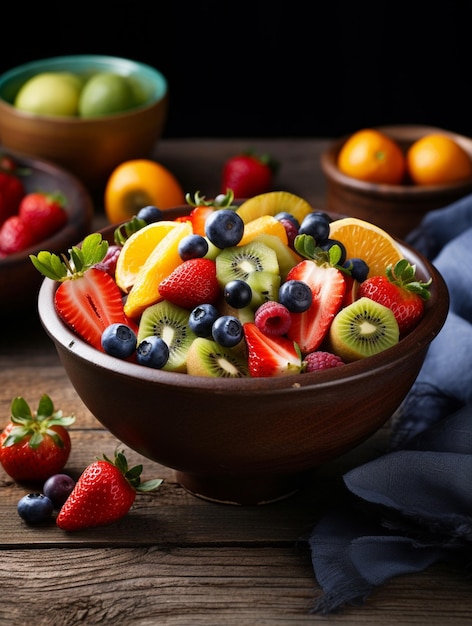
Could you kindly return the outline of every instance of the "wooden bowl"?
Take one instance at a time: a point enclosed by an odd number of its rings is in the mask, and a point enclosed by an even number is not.
[[[101,191],[114,168],[122,162],[131,159],[148,157],[162,133],[167,116],[168,93],[167,80],[158,70],[144,64],[116,57],[93,55],[77,55],[40,60],[11,69],[0,77],[0,142],[9,149],[54,162],[74,174],[87,186],[94,191]],[[99,71],[106,71],[133,76],[147,88],[147,101],[143,106],[118,114],[93,118],[65,117],[34,115],[17,109],[13,105],[16,94],[27,79],[39,73],[51,71],[66,71],[85,75]]]
[[[357,217],[373,223],[402,239],[418,225],[423,217],[428,211],[444,207],[451,203],[472,192],[472,179],[451,184],[435,185],[418,185],[408,184],[396,185],[378,184],[357,180],[341,173],[337,166],[337,156],[348,137],[343,137],[333,143],[321,157],[321,166],[327,181],[327,206],[328,210],[344,215]],[[409,125],[380,127],[376,128],[396,140],[405,152],[414,141],[429,133],[440,133],[448,135],[458,142],[472,158],[472,139],[436,127]]]
[[[148,368],[120,360],[98,351],[75,336],[61,321],[55,312],[53,299],[57,284],[44,278],[38,301],[41,322],[54,343],[69,378],[81,399],[97,419],[125,444],[152,460],[176,470],[177,479],[192,494],[214,501],[246,505],[253,505],[283,498],[297,490],[304,473],[347,452],[368,438],[388,420],[401,403],[417,377],[429,345],[444,324],[449,304],[447,287],[437,270],[425,258],[402,243],[406,255],[416,264],[419,277],[433,277],[431,292],[423,319],[415,329],[395,346],[378,355],[334,369],[285,377],[229,379],[197,377]],[[171,219],[189,212],[187,207],[169,211],[167,215]],[[108,227],[101,232],[111,243],[114,227]]]
[[[41,249],[57,253],[67,253],[68,249],[82,239],[91,229],[93,210],[92,199],[82,183],[70,173],[54,164],[6,150],[0,145],[0,154],[11,156],[25,173],[20,175],[26,192],[42,191],[49,192],[60,191],[66,198],[66,210],[68,214],[68,220],[65,226],[52,236],[25,250],[0,259],[0,291],[1,295],[0,315],[36,313],[38,291],[41,284],[42,276],[34,267],[29,257],[30,254],[37,254]]]

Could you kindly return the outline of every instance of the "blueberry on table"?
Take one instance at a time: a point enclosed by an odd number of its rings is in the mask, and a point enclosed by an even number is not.
[[[18,502],[17,509],[19,515],[27,524],[37,524],[42,523],[50,519],[52,515],[54,507],[52,501],[46,495],[39,493],[31,493],[22,497]]]
[[[55,508],[60,508],[65,502],[75,486],[75,482],[73,478],[66,474],[60,473],[62,474],[55,474],[47,479],[43,486],[43,494],[51,500]]]

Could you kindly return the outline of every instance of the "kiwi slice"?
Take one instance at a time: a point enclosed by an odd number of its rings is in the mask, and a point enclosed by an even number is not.
[[[263,233],[254,238],[254,241],[263,243],[274,250],[277,256],[279,267],[279,272],[282,279],[285,280],[288,273],[296,264],[303,259],[292,249],[283,243],[280,238],[273,234]]]
[[[194,340],[189,349],[187,355],[187,372],[189,375],[210,377],[239,378],[250,376],[247,364],[238,352],[230,348],[224,348],[217,343],[210,339],[199,337]]]
[[[340,356],[346,363],[371,356],[395,345],[399,340],[399,327],[393,312],[387,307],[366,297],[362,297],[344,308],[333,319],[329,333],[329,341],[334,352]]]
[[[163,370],[186,373],[186,367],[187,353],[196,336],[190,328],[188,324],[189,316],[189,311],[164,300],[146,308],[141,317],[138,330],[138,344],[145,338],[152,335],[155,335],[163,339],[169,347],[169,358]]]
[[[281,283],[281,279],[279,275],[268,271],[257,271],[248,275],[247,282],[250,286],[252,291],[252,298],[249,306],[253,309],[255,309],[265,302],[271,300],[273,301],[278,299],[278,294]]]
[[[218,281],[222,288],[230,281],[236,279],[247,280],[248,275],[253,272],[266,271],[276,274],[280,272],[276,253],[273,249],[260,242],[252,241],[244,245],[225,248],[218,255],[215,260],[216,266],[216,273]]]

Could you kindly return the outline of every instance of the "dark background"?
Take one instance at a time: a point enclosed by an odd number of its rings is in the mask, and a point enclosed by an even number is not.
[[[336,2],[324,3],[312,2],[234,1],[171,2],[97,2],[45,3],[41,6],[19,3],[3,8],[0,72],[35,59],[72,54],[103,54],[126,57],[153,65],[166,74],[170,90],[170,109],[165,137],[331,137],[343,135],[366,126],[401,123],[418,123],[437,126],[472,136],[471,78],[472,50],[472,2]]]

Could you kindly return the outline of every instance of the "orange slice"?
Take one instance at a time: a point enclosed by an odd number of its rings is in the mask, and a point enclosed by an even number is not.
[[[403,257],[402,251],[396,241],[384,230],[366,221],[351,216],[333,221],[330,225],[330,238],[339,240],[344,244],[348,258],[361,258],[369,265],[369,276],[385,274],[386,267],[390,264],[394,264]]]
[[[237,210],[238,213],[245,223],[264,215],[270,215],[274,216],[281,211],[285,211],[292,214],[300,223],[307,214],[313,211],[311,205],[304,199],[292,193],[283,191],[275,191],[257,195],[242,203]]]
[[[170,230],[155,247],[137,274],[135,280],[124,305],[124,312],[130,317],[135,319],[139,317],[146,308],[162,299],[158,289],[160,284],[182,261],[178,252],[178,245],[182,238],[192,234],[192,227],[190,222],[177,222],[176,227]]]
[[[288,239],[286,230],[282,223],[274,217],[270,215],[263,215],[245,224],[243,236],[238,245],[245,245],[261,234],[268,234],[277,236],[285,245],[288,245]]]
[[[128,293],[135,282],[137,274],[148,258],[154,249],[167,234],[178,225],[175,221],[164,220],[158,222],[152,223],[144,227],[130,236],[125,242],[118,258],[115,274],[115,281],[123,292]]]

